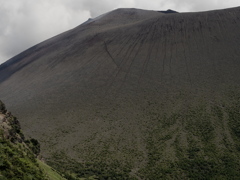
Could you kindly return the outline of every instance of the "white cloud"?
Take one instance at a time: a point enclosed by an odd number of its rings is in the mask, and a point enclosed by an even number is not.
[[[230,0],[226,1],[218,0],[173,0],[153,0],[149,1],[143,0],[117,0],[119,1],[111,0],[33,0],[0,0],[0,64],[6,60],[37,43],[74,27],[77,26],[91,17],[95,17],[99,15],[117,8],[129,8],[131,7],[145,9],[160,10],[173,9],[181,12],[192,11],[200,11],[238,6],[240,4],[239,0]]]
[[[28,48],[33,45],[78,25],[86,20],[90,17],[90,11],[82,9],[71,8],[65,5],[64,1],[48,0],[35,1],[29,0],[12,0],[4,1],[0,0],[0,63]]]

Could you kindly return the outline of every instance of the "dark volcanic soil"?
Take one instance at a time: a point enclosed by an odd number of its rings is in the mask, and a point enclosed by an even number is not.
[[[43,156],[51,159],[56,152],[61,151],[68,156],[80,161],[93,162],[101,157],[101,161],[108,162],[115,160],[130,164],[133,174],[141,173],[145,177],[151,177],[139,169],[147,167],[150,157],[149,143],[150,139],[162,155],[164,161],[175,162],[179,157],[176,140],[182,152],[186,152],[193,140],[200,147],[204,147],[203,134],[207,134],[200,125],[205,124],[214,128],[211,135],[213,143],[221,152],[226,148],[224,142],[235,143],[228,126],[229,119],[226,109],[220,109],[223,113],[221,121],[212,114],[214,107],[230,106],[234,98],[230,100],[229,96],[238,94],[240,79],[240,17],[240,7],[223,10],[194,13],[173,13],[167,14],[158,12],[133,9],[118,9],[86,22],[75,28],[39,44],[14,57],[0,66],[0,97],[20,120],[26,135],[39,139],[42,145]],[[191,123],[196,124],[194,132]]]

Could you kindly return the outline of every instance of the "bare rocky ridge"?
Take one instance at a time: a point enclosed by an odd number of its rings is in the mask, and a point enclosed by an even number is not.
[[[149,166],[153,154],[157,154],[154,158],[154,166],[169,168],[170,164],[165,162],[181,162],[180,157],[184,157],[191,148],[204,149],[206,140],[211,142],[220,154],[223,152],[233,150],[236,145],[236,140],[231,119],[231,110],[225,107],[232,107],[238,94],[240,79],[240,63],[239,59],[240,35],[240,7],[229,9],[195,13],[166,13],[133,9],[118,9],[86,22],[79,26],[39,44],[19,54],[0,66],[0,97],[17,117],[23,120],[22,127],[28,136],[33,136],[41,141],[43,156],[52,160],[59,150],[79,162],[104,162],[109,165],[114,161],[124,166],[128,163],[132,176],[139,178],[150,177],[153,173],[145,170],[155,168]],[[188,177],[184,167],[176,176]],[[194,153],[204,154],[204,150],[200,150]]]

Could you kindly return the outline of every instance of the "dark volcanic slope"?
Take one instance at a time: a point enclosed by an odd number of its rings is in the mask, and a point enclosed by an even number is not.
[[[202,148],[206,145],[205,141],[212,143],[216,150],[213,154],[220,154],[236,146],[233,134],[235,125],[231,123],[228,107],[232,107],[237,95],[240,82],[240,8],[233,8],[224,10],[195,13],[180,13],[166,14],[158,12],[133,9],[118,9],[86,22],[76,28],[52,38],[31,48],[16,56],[0,66],[0,97],[14,113],[18,118],[23,119],[21,123],[27,135],[35,137],[41,141],[43,155],[52,159],[54,153],[60,150],[68,156],[88,162],[121,162],[128,164],[133,174],[139,177],[147,177],[151,179],[152,172],[144,171],[148,169],[155,170],[150,166],[153,154],[158,154],[154,158],[155,165],[164,162],[181,162],[178,157],[184,157],[193,147]],[[198,150],[201,155],[206,152]]]

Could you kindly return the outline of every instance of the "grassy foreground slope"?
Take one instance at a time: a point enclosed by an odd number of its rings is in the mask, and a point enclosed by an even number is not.
[[[39,154],[40,146],[38,142],[34,139],[26,140],[21,130],[19,122],[11,113],[7,111],[4,104],[0,100],[0,179],[3,180],[19,179],[20,180],[65,180],[60,175],[51,168],[44,163],[37,159],[37,155]]]

